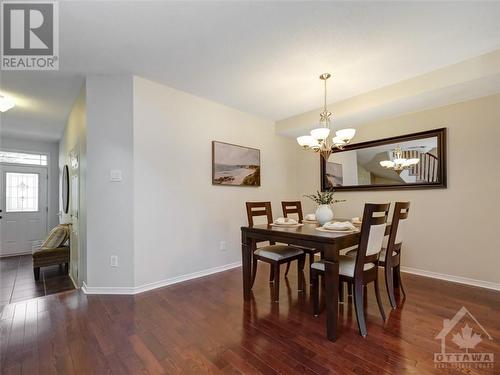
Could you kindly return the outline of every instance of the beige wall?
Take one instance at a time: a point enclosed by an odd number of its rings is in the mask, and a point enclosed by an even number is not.
[[[369,192],[348,192],[338,193],[338,198],[346,199],[347,203],[340,203],[335,208],[336,216],[348,217],[359,216],[365,202],[389,202],[409,200],[412,204],[410,217],[412,230],[408,235],[404,245],[403,266],[423,271],[482,281],[494,287],[500,287],[500,237],[498,233],[500,226],[500,143],[500,94],[470,101],[360,125],[354,142],[360,142],[443,127],[448,128],[448,188],[439,190],[412,190]],[[317,156],[301,150],[297,147],[297,183],[299,194],[309,193],[319,188],[319,164]],[[307,211],[313,211],[315,206],[303,199]]]
[[[70,166],[70,154],[73,150],[77,152],[79,156],[79,170],[78,168],[79,192],[78,233],[78,239],[72,234],[71,249],[71,253],[70,274],[74,281],[79,286],[86,280],[87,266],[86,237],[86,120],[85,85],[81,91],[71,110],[64,132],[59,144],[59,181],[60,181],[62,168],[66,165]],[[71,218],[69,214],[74,208],[70,207],[69,213],[61,215],[61,222],[71,222]],[[59,200],[60,213],[63,211],[61,198]],[[74,173],[70,167],[70,175]]]
[[[281,215],[281,199],[296,199],[295,140],[275,135],[273,123],[219,104],[143,79],[134,77],[134,203],[135,285],[139,286],[236,263],[241,261],[240,226],[246,223],[245,201],[272,200],[275,217]],[[211,140],[217,140],[261,149],[262,177],[262,186],[257,188],[249,187],[215,186],[211,184]],[[220,241],[226,241],[227,251],[220,251]]]

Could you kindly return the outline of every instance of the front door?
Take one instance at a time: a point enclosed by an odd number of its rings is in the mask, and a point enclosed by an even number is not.
[[[1,236],[0,243],[0,256],[14,255],[32,252],[32,249],[45,239],[47,232],[47,168],[39,167],[12,165],[0,165],[0,232]]]

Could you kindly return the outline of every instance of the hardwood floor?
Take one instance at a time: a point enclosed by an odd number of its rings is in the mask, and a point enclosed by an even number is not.
[[[391,311],[383,288],[383,297],[388,319],[385,325],[380,317],[372,288],[368,288],[366,301],[367,339],[359,336],[352,302],[341,304],[341,337],[334,343],[326,340],[324,313],[318,318],[313,317],[309,292],[297,294],[295,266],[291,269],[288,282],[283,279],[279,304],[271,302],[272,289],[268,282],[268,268],[262,265],[254,286],[252,302],[243,303],[241,270],[237,269],[133,296],[88,296],[79,291],[72,291],[8,305],[4,309],[0,320],[1,374],[198,374],[203,373],[226,374],[328,374],[414,374],[459,373],[456,369],[435,369],[433,359],[434,353],[440,351],[440,342],[434,338],[443,327],[443,319],[451,319],[463,305],[469,310],[494,339],[490,341],[483,332],[476,331],[473,320],[468,323],[484,340],[471,351],[491,352],[496,358],[495,368],[467,369],[469,374],[487,374],[500,373],[500,343],[500,293],[493,291],[403,274],[408,298],[398,310]],[[449,340],[449,352],[463,351]]]
[[[73,284],[69,276],[61,272],[58,266],[42,267],[40,274],[40,280],[36,281],[33,274],[32,255],[25,255],[23,256],[17,256],[0,258],[0,308],[7,304],[56,293],[74,289]]]

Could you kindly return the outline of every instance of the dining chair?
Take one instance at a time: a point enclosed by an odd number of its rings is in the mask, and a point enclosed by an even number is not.
[[[253,287],[257,271],[258,260],[270,264],[270,282],[274,282],[274,301],[279,303],[280,265],[286,263],[288,266],[292,261],[297,260],[298,266],[298,290],[302,291],[304,287],[303,282],[303,271],[305,263],[305,254],[303,250],[299,248],[286,245],[277,245],[272,241],[270,245],[257,248],[257,243],[253,243],[254,250],[253,254],[251,287]],[[273,223],[272,209],[270,202],[246,202],[247,217],[249,226],[254,226],[254,217],[264,216],[268,225]]]
[[[379,258],[378,265],[384,267],[384,273],[387,292],[392,309],[396,309],[397,305],[395,297],[395,288],[399,288],[403,295],[403,298],[406,298],[406,294],[402,282],[400,270],[401,252],[403,239],[407,222],[410,202],[397,202],[396,201],[391,223],[391,229],[389,234],[387,243],[383,245]],[[355,257],[357,249],[348,252],[346,255]],[[393,254],[388,259],[387,254]]]
[[[397,307],[395,296],[395,287],[400,289],[404,298],[406,298],[406,294],[402,284],[400,269],[400,263],[402,243],[406,228],[410,202],[396,202],[392,219],[387,247],[382,249],[380,255],[378,265],[384,267],[385,280],[388,294],[391,306],[395,310]],[[387,254],[392,254],[388,258]]]
[[[378,277],[378,260],[382,248],[390,203],[385,204],[365,204],[358,249],[356,256],[342,255],[339,258],[339,292],[345,282],[352,286],[354,290],[354,305],[360,334],[365,338],[367,334],[366,325],[364,314],[363,295],[367,284],[373,282],[378,306],[384,322],[386,317],[380,296]],[[325,266],[323,261],[313,263],[311,267],[312,283],[313,305],[314,315],[319,315],[319,277],[324,276]]]
[[[301,223],[303,220],[303,212],[302,208],[301,201],[281,201],[282,207],[283,215],[286,219],[292,214],[296,214],[298,218],[298,222]],[[315,259],[315,255],[319,252],[317,249],[304,247],[299,247],[308,255],[309,261],[309,270]],[[287,264],[287,268],[284,275],[287,275],[289,270],[290,264]]]

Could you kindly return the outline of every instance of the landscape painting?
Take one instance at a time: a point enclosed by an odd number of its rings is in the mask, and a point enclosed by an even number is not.
[[[260,150],[216,141],[212,141],[212,184],[217,185],[244,186],[260,186]]]

